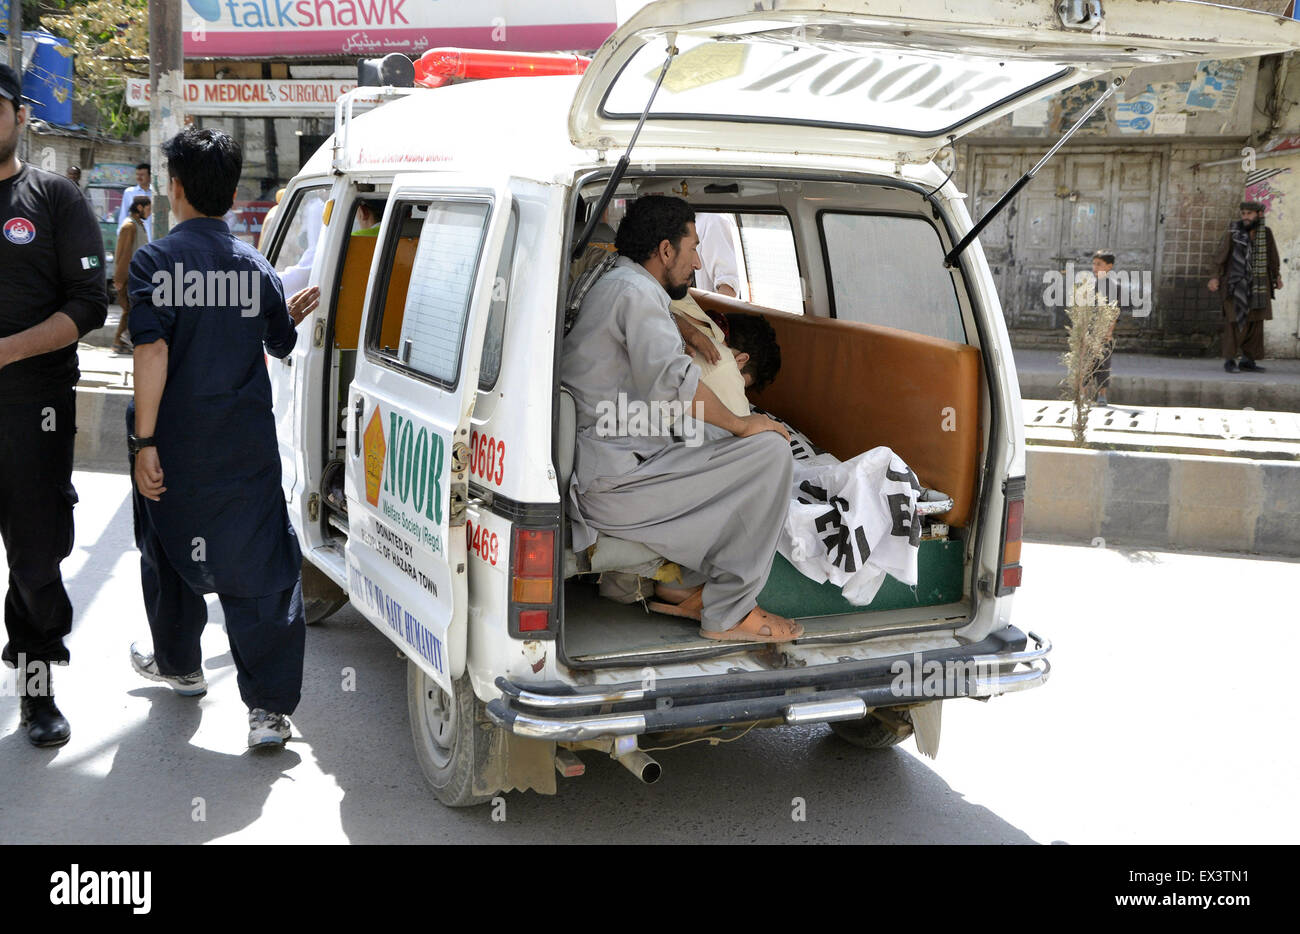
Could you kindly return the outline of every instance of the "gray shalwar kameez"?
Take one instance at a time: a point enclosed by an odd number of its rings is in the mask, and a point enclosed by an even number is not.
[[[670,313],[667,291],[641,265],[621,256],[614,267],[591,288],[563,345],[560,380],[574,395],[577,412],[575,466],[569,490],[575,552],[594,544],[597,530],[644,545],[689,570],[685,584],[704,583],[702,627],[715,632],[733,628],[752,610],[770,572],[777,541],[787,510],[793,463],[787,441],[774,431],[741,438],[713,425],[696,422],[698,446],[668,435],[599,434],[597,425],[606,406],[618,406],[621,393],[628,407],[675,401],[689,407],[699,385],[700,371],[688,355]]]

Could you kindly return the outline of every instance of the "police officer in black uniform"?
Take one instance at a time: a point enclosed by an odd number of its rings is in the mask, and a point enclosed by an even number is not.
[[[71,483],[75,432],[75,386],[79,377],[76,343],[80,337],[104,325],[107,310],[103,249],[99,227],[79,189],[68,179],[20,162],[16,155],[17,142],[28,117],[19,76],[8,66],[0,65],[0,531],[10,568],[4,610],[8,641],[0,654],[5,664],[19,669],[20,722],[35,746],[56,746],[68,742],[71,729],[54,702],[49,666],[70,661],[63,640],[71,631],[72,607],[60,576],[60,563],[73,549],[73,507],[78,497]]]

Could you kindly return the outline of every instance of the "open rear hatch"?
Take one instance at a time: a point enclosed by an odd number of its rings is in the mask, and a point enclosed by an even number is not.
[[[1300,47],[1300,24],[1286,17],[1181,0],[988,0],[965,5],[938,0],[662,0],[642,8],[601,47],[580,83],[570,114],[570,134],[575,145],[603,150],[625,147],[641,117],[672,45],[678,50],[651,107],[638,146],[694,148],[880,157],[899,162],[925,162],[951,140],[1055,91],[1108,72],[1182,61],[1233,58],[1283,52]]]

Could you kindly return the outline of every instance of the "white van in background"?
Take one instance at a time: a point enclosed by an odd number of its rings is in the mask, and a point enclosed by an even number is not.
[[[557,775],[581,775],[580,750],[607,752],[648,782],[660,769],[638,746],[731,738],[752,727],[822,721],[860,747],[891,746],[915,732],[924,751],[937,749],[942,700],[1032,688],[1047,679],[1047,642],[1010,624],[1019,560],[1025,467],[1017,376],[998,297],[962,195],[934,158],[959,135],[1066,86],[1110,73],[1112,90],[1134,66],[1285,51],[1300,45],[1300,23],[1211,5],[1133,0],[992,0],[960,7],[942,0],[664,0],[642,8],[601,48],[583,77],[501,79],[405,93],[360,89],[353,94],[396,98],[358,117],[346,103],[334,136],[293,179],[261,247],[285,278],[321,286],[322,303],[289,358],[271,361],[285,493],[305,556],[304,593],[316,620],[349,600],[408,657],[408,702],[416,752],[436,795],[447,805],[478,804],[507,789],[555,792]],[[887,444],[954,506],[923,522],[918,587],[888,586],[865,608],[777,563],[760,603],[803,622],[805,637],[780,646],[706,641],[689,622],[600,599],[594,576],[663,561],[642,546],[605,538],[590,555],[569,550],[565,495],[575,439],[573,403],[557,380],[572,256],[607,202],[667,192],[735,221],[746,280],[741,300],[697,292],[702,307],[761,316],[776,330],[784,363],[777,381],[753,398],[842,459]],[[382,204],[379,228],[353,230],[360,202]]]

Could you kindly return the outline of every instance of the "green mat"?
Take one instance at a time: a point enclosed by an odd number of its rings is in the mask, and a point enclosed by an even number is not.
[[[937,605],[960,601],[963,590],[963,549],[961,541],[932,539],[919,542],[918,583],[914,589],[888,575],[873,601],[867,607],[856,606],[845,600],[839,587],[829,582],[817,583],[804,576],[778,553],[775,557],[771,574],[758,599],[759,605],[771,612],[790,618],[798,618]]]

